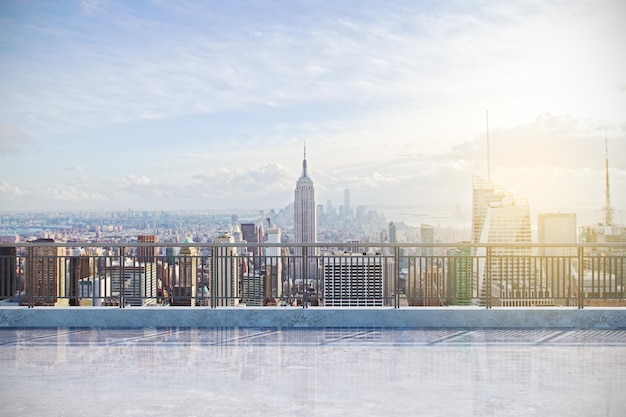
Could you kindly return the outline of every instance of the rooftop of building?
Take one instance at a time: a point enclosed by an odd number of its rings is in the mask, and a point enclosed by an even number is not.
[[[623,390],[626,379],[626,330],[386,329],[369,327],[296,329],[270,328],[209,328],[151,327],[128,329],[62,328],[36,329],[0,329],[0,367],[4,370],[0,407],[6,415],[27,416],[85,414],[116,417],[138,415],[284,416],[361,415],[496,416],[506,417],[531,415],[621,417],[626,406]]]

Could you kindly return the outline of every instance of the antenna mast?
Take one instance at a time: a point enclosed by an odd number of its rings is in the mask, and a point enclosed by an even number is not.
[[[605,129],[605,189],[605,226],[612,226],[613,222],[613,210],[611,206],[610,195],[609,172],[608,147],[608,143],[607,134]]]
[[[489,126],[489,120],[488,109],[486,112],[486,139],[487,161],[487,178],[488,182],[491,182],[491,177],[490,156],[490,147]]]

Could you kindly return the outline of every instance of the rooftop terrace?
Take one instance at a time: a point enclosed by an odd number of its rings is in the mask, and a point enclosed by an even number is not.
[[[624,245],[530,246],[418,245],[318,246],[298,257],[285,245],[220,245],[201,244],[191,255],[163,255],[164,244],[109,246],[89,244],[26,243],[0,258],[1,283],[18,294],[4,297],[0,315],[1,410],[8,415],[185,416],[362,416],[366,415],[483,416],[623,416],[626,409],[626,308],[620,307],[624,301]],[[53,248],[55,252],[38,252],[38,247]],[[329,292],[331,285],[350,289]],[[271,266],[284,265],[284,274]],[[328,273],[339,269],[339,278]]]
[[[146,416],[361,416],[372,415],[451,416],[516,416],[621,417],[626,409],[626,397],[622,394],[626,381],[626,330],[563,330],[427,329],[337,328],[221,328],[203,329],[165,328],[117,329],[65,328],[47,329],[0,329],[0,366],[2,370],[0,408],[4,415],[35,416],[49,415]]]

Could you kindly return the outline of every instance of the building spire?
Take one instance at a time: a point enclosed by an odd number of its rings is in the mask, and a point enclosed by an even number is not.
[[[304,178],[308,177],[307,167],[306,154],[306,140],[304,143],[304,152],[303,165],[302,176],[300,176]]]
[[[486,112],[486,146],[487,156],[486,154],[487,162],[487,181],[491,183],[491,179],[490,148],[489,126],[489,118],[488,109]]]

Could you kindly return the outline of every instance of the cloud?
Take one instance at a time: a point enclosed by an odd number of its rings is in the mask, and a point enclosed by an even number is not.
[[[495,173],[498,169],[506,170],[518,167],[535,168],[599,169],[604,167],[604,138],[608,138],[612,164],[615,168],[626,169],[626,143],[619,139],[623,133],[623,127],[617,124],[589,118],[583,119],[565,115],[542,114],[530,123],[508,128],[497,128],[490,132],[490,151],[492,167]],[[471,169],[482,170],[486,169],[486,136],[484,132],[474,139],[463,142],[453,146],[450,151],[439,156],[439,160],[455,161]]]
[[[224,168],[217,171],[207,172],[193,176],[194,183],[192,188],[205,198],[220,200],[254,201],[260,198],[266,200],[293,190],[295,186],[295,180],[288,170],[277,164],[268,164],[258,168],[243,170]]]
[[[12,200],[23,196],[29,194],[18,187],[10,184],[6,181],[2,181],[0,184],[0,195],[9,200]]]
[[[55,201],[68,202],[79,202],[104,201],[108,199],[99,192],[93,191],[92,187],[86,190],[75,186],[64,185],[66,186],[48,186],[43,189],[43,193],[44,199],[47,199]]]
[[[18,152],[22,146],[28,144],[31,140],[30,136],[16,127],[4,123],[0,123],[0,154],[5,154]]]
[[[151,179],[146,176],[142,175],[138,176],[134,174],[129,174],[131,175],[126,176],[124,180],[124,182],[128,186],[137,186],[141,187],[150,186],[154,185],[154,183]]]
[[[169,12],[169,5],[157,4],[150,14],[96,2],[84,2],[84,10],[98,12],[88,18],[90,36],[83,36],[86,23],[71,16],[63,20],[51,15],[41,26],[65,26],[70,33],[53,37],[48,41],[64,52],[52,56],[34,42],[24,43],[24,49],[38,65],[25,67],[21,60],[7,59],[5,73],[13,82],[6,89],[4,110],[18,121],[28,114],[29,126],[38,131],[86,129],[120,122],[176,118],[182,115],[238,109],[269,104],[286,108],[303,103],[339,101],[351,107],[361,105],[401,108],[408,102],[420,106],[471,98],[500,99],[500,94],[510,97],[520,90],[544,88],[528,84],[525,72],[540,75],[547,68],[562,69],[555,61],[548,64],[546,56],[537,56],[532,67],[523,64],[541,45],[529,41],[527,27],[538,30],[537,37],[552,29],[537,11],[517,4],[509,7],[482,5],[456,9],[444,6],[412,7],[393,2],[386,8],[370,5],[356,12],[344,7],[307,9],[305,13],[296,6],[279,11],[285,21],[261,11],[259,16],[232,14],[230,8],[190,4],[195,13],[178,10],[168,19],[158,18],[160,12]],[[569,24],[578,11],[565,13],[557,6],[543,8]],[[34,68],[46,68],[45,78]],[[119,30],[110,36],[110,24]],[[203,18],[208,22],[198,29]]]

